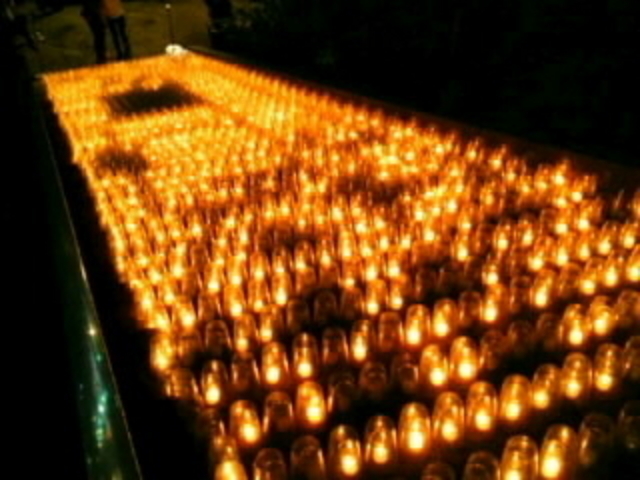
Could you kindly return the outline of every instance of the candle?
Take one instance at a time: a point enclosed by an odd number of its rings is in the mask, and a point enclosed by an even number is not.
[[[349,353],[347,337],[343,329],[336,327],[329,327],[324,330],[322,336],[322,364],[324,369],[328,371],[338,368],[347,364],[349,360]]]
[[[333,413],[342,414],[348,414],[353,406],[359,394],[357,387],[355,375],[347,370],[332,374],[329,381],[328,404],[328,410]]]
[[[231,386],[236,395],[241,395],[249,393],[256,390],[259,385],[259,381],[260,377],[257,365],[254,356],[250,353],[236,353],[233,357],[231,365]]]
[[[470,387],[467,395],[465,413],[466,411],[466,431],[471,438],[485,438],[494,431],[497,422],[498,404],[498,397],[494,387],[490,383],[482,381],[475,381]]]
[[[420,372],[430,386],[437,389],[447,385],[449,378],[449,365],[447,357],[442,351],[440,347],[434,344],[435,345],[429,345],[423,349],[420,361]]]
[[[336,318],[338,314],[338,304],[335,295],[329,291],[321,291],[315,296],[313,304],[313,320],[316,325],[324,325],[330,322],[331,320]]]
[[[322,447],[317,438],[309,435],[305,435],[296,439],[291,448],[291,478],[297,480],[324,480],[328,478],[327,475]]]
[[[232,350],[231,336],[225,322],[221,320],[216,320],[207,323],[205,327],[205,338],[204,343],[206,352],[216,358],[220,358]]]
[[[242,314],[233,321],[233,343],[234,351],[241,353],[253,352],[258,348],[258,333],[254,316],[251,314]]]
[[[161,373],[165,372],[173,366],[175,365],[176,350],[174,346],[174,343],[170,335],[163,333],[157,333],[152,338],[150,346],[150,362],[154,369]]]
[[[380,474],[391,471],[397,460],[397,445],[396,430],[393,422],[389,417],[381,416],[375,416],[370,418],[366,425],[364,441],[364,460],[365,466],[371,473]]]
[[[389,380],[387,370],[384,364],[379,362],[367,361],[360,371],[358,382],[359,387],[363,393],[364,397],[372,401],[377,402],[381,401],[384,397],[389,387]]]
[[[225,364],[218,360],[213,360],[206,363],[203,369],[200,382],[202,395],[205,402],[208,406],[216,406],[223,405],[226,401],[226,396],[228,395],[229,383],[229,376]]]
[[[357,433],[353,427],[342,425],[336,427],[331,431],[329,439],[328,458],[330,478],[345,479],[357,478],[362,470],[362,462],[360,442]]]
[[[538,449],[536,444],[530,437],[523,435],[509,437],[503,452],[501,462],[501,471],[503,480],[537,480],[538,476]]]
[[[284,320],[280,308],[274,305],[265,307],[260,313],[259,320],[259,337],[260,343],[264,344],[281,339],[284,335],[285,329]]]
[[[249,479],[243,466],[238,460],[225,460],[216,466],[214,477],[215,480],[247,480]]]
[[[293,405],[290,397],[286,392],[276,391],[268,394],[264,402],[264,411],[262,431],[266,437],[270,437],[275,436],[293,431],[295,425],[295,421]]]
[[[301,426],[306,429],[317,429],[324,425],[327,414],[325,399],[322,387],[319,383],[312,381],[306,381],[298,385],[296,393],[295,409],[297,418]]]
[[[478,351],[475,343],[470,337],[457,337],[451,344],[449,365],[451,366],[451,378],[454,382],[463,383],[467,383],[475,379],[478,373],[479,365]]]
[[[605,415],[597,413],[591,413],[584,417],[579,430],[577,442],[578,448],[578,464],[582,471],[591,472],[596,472],[600,466],[605,467],[610,460],[613,453],[615,442],[615,425],[612,419]],[[604,470],[599,472],[603,474]]]
[[[579,353],[572,353],[566,357],[562,367],[561,376],[561,388],[564,395],[567,399],[577,402],[585,402],[589,397],[592,380],[592,371],[590,359],[586,355]]]
[[[539,470],[541,478],[546,479],[570,479],[575,468],[577,449],[577,437],[575,432],[569,427],[565,425],[554,425],[548,429],[542,444],[540,451],[540,463]]]
[[[623,350],[622,361],[623,375],[624,379],[632,384],[636,384],[640,383],[640,336],[635,335],[628,339]]]
[[[463,474],[462,480],[499,480],[501,479],[499,462],[494,455],[486,451],[477,451],[470,455],[466,463]]]
[[[421,460],[427,453],[431,445],[431,423],[428,409],[423,404],[414,402],[405,404],[401,410],[398,428],[398,447],[401,458],[416,461]]]
[[[529,380],[524,376],[517,374],[513,374],[506,377],[503,382],[500,390],[499,403],[499,413],[500,419],[507,427],[521,427],[528,419],[530,413],[531,403],[531,386]]]
[[[431,326],[430,330],[431,334],[434,338],[441,339],[447,338],[454,334],[457,328],[458,322],[458,310],[457,305],[453,300],[447,299],[441,299],[436,302],[434,307]]]
[[[621,348],[614,344],[609,344],[605,343],[600,345],[596,352],[593,364],[593,385],[598,393],[603,394],[611,394],[619,388],[622,380],[623,369],[623,353]]]
[[[585,318],[584,307],[580,304],[572,304],[567,307],[565,311],[559,326],[563,345],[568,349],[577,349],[587,346],[591,331],[591,323]]]
[[[380,279],[376,279],[366,284],[366,313],[370,316],[375,316],[379,314],[386,305],[388,299],[387,286],[384,280]]]
[[[344,288],[342,291],[340,306],[340,316],[348,321],[355,321],[360,318],[363,312],[364,300],[364,296],[361,290],[358,287]]]
[[[464,404],[459,395],[453,392],[444,392],[439,394],[436,400],[433,413],[433,441],[440,446],[451,446],[459,444],[462,440],[464,436],[465,413],[464,408]]]
[[[380,315],[377,331],[377,349],[382,353],[390,353],[400,351],[402,350],[404,335],[403,323],[399,314],[395,312],[385,312]]]
[[[415,304],[408,307],[405,319],[404,332],[405,336],[404,341],[404,347],[411,349],[418,349],[422,347],[429,334],[428,330],[430,321],[430,316],[428,308],[420,304]]]
[[[262,349],[261,376],[262,385],[268,389],[285,389],[289,382],[289,368],[285,346],[276,342],[267,343]]]
[[[272,448],[263,448],[257,455],[253,463],[253,480],[288,480],[287,467],[283,455],[279,450]]]
[[[490,329],[481,337],[480,344],[480,369],[487,371],[493,371],[499,368],[506,353],[506,340],[502,332],[496,329]]]
[[[303,328],[303,327],[311,324],[311,315],[307,303],[298,299],[290,299],[286,306],[286,320],[287,330],[289,334],[294,335],[298,334]]]
[[[262,441],[262,433],[259,416],[254,404],[247,400],[238,400],[231,405],[229,416],[229,427],[231,435],[236,439],[238,446],[242,449],[251,449],[257,446]]]
[[[297,381],[307,380],[315,377],[319,370],[319,356],[317,342],[314,337],[307,333],[300,333],[294,338],[293,345],[293,355],[294,375]]]
[[[594,335],[600,338],[607,337],[613,332],[616,327],[617,319],[613,308],[608,305],[608,297],[604,296],[597,296],[592,301],[587,312],[587,321],[591,324],[591,329]]]
[[[464,291],[459,298],[459,324],[460,328],[465,329],[475,326],[480,318],[482,310],[482,297],[480,293],[475,291]]]
[[[561,372],[559,368],[552,364],[543,364],[536,369],[531,384],[532,395],[531,397],[532,407],[538,411],[546,412],[551,411],[558,407],[561,394]]]

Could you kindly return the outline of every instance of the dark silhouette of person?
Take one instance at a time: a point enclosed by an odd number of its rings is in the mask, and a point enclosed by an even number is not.
[[[118,59],[126,59],[131,58],[131,47],[127,32],[125,14],[124,8],[121,0],[101,0],[101,10],[108,26]]]
[[[87,23],[93,38],[93,45],[97,63],[100,64],[105,63],[107,58],[106,51],[106,26],[101,9],[101,0],[83,0],[81,14]]]

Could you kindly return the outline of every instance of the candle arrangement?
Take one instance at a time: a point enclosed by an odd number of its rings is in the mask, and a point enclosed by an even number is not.
[[[84,175],[120,281],[132,291],[138,328],[150,331],[149,361],[163,392],[206,427],[210,444],[210,479],[501,479],[505,480],[599,478],[599,468],[614,456],[638,456],[640,401],[640,190],[614,195],[601,189],[597,175],[581,172],[566,158],[533,164],[505,145],[494,145],[416,118],[243,66],[190,53],[48,74],[45,78],[49,99],[71,146],[72,161]]]

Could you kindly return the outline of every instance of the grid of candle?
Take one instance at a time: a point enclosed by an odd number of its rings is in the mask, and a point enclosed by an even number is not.
[[[49,97],[71,146],[73,160],[85,177],[119,277],[132,291],[139,328],[151,331],[150,361],[164,392],[207,426],[212,479],[355,479],[359,478],[498,479],[510,480],[587,478],[621,452],[638,455],[640,431],[640,191],[611,195],[602,193],[596,175],[582,173],[562,158],[531,166],[505,145],[494,145],[412,118],[246,67],[189,53],[50,74],[45,77]]]

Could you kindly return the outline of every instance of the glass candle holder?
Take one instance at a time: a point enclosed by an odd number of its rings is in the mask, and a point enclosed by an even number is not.
[[[253,480],[287,480],[288,478],[286,461],[280,450],[272,448],[264,448],[259,451],[253,463]]]
[[[491,453],[487,451],[477,451],[470,455],[465,465],[462,480],[501,480],[500,469],[500,463],[496,457]]]
[[[614,421],[609,417],[605,415],[597,413],[591,413],[584,417],[579,430],[577,442],[578,446],[578,465],[582,471],[591,471],[595,468],[606,465],[610,460],[614,449],[616,434]]]
[[[553,425],[548,429],[541,446],[540,451],[540,464],[539,469],[540,477],[544,479],[571,479],[576,467],[577,453],[577,436],[571,427],[564,425]]]
[[[242,314],[232,323],[233,327],[233,347],[235,352],[242,353],[253,352],[259,347],[258,336],[258,332],[254,316],[251,314]]]
[[[224,460],[217,465],[215,469],[214,476],[214,480],[249,480],[245,468],[239,460]]]
[[[640,449],[640,401],[635,400],[626,401],[619,413],[617,425],[617,435],[622,446],[630,455],[636,458]]]
[[[226,404],[229,390],[229,377],[226,366],[222,361],[217,360],[213,360],[206,363],[202,371],[200,385],[203,399],[206,405],[211,406],[220,406]]]
[[[430,314],[428,309],[426,306],[419,304],[415,304],[408,307],[406,314],[404,326],[404,347],[413,350],[421,349],[429,335]]]
[[[285,318],[286,320],[287,330],[290,335],[296,335],[302,331],[303,327],[311,325],[311,315],[307,303],[299,299],[292,299],[287,302]]]
[[[343,289],[341,297],[340,309],[339,313],[341,317],[348,321],[355,321],[361,317],[363,313],[364,300],[364,296],[361,290],[356,287],[352,287]]]
[[[263,426],[262,430],[265,436],[269,437],[280,434],[285,434],[293,431],[295,426],[295,420],[293,404],[288,393],[280,391],[269,393],[265,399],[264,404]]]
[[[291,476],[292,480],[324,480],[328,478],[325,463],[323,449],[318,439],[310,435],[306,435],[296,439],[291,448],[291,458],[290,462],[291,468]]]
[[[259,415],[254,404],[247,400],[238,400],[231,405],[229,416],[229,430],[231,435],[235,438],[240,449],[252,449],[258,446],[262,439],[262,432]]]
[[[358,383],[364,397],[371,401],[379,402],[384,398],[389,388],[389,378],[387,370],[384,364],[380,362],[369,361],[361,368]]]
[[[558,408],[562,397],[561,384],[561,370],[556,366],[552,364],[543,364],[538,367],[535,372],[531,384],[532,395],[531,397],[532,407],[539,412],[552,412]]]
[[[276,342],[271,342],[262,347],[261,378],[263,387],[270,389],[285,389],[290,382],[290,375],[286,349],[283,344]]]
[[[492,326],[496,325],[499,323],[506,313],[507,297],[507,289],[501,284],[495,284],[486,290],[483,300],[481,315],[481,320],[485,325]]]
[[[152,338],[150,344],[150,361],[152,366],[157,372],[162,373],[167,371],[176,364],[176,358],[177,354],[175,345],[171,335],[164,333],[156,333]]]
[[[629,338],[625,344],[622,357],[622,371],[624,380],[632,384],[640,384],[640,336],[635,335]]]
[[[432,336],[436,339],[443,339],[448,338],[455,334],[458,324],[458,310],[457,305],[452,299],[439,299],[434,306],[433,313],[431,320],[431,326],[430,331]]]
[[[475,381],[470,387],[467,395],[465,413],[466,411],[466,425],[465,430],[470,438],[476,440],[482,438],[486,438],[495,432],[498,418],[498,398],[497,393],[492,384],[482,381]]]
[[[315,337],[307,333],[300,333],[293,339],[293,375],[297,382],[314,378],[320,372],[320,356],[318,352],[318,344]]]
[[[388,291],[386,282],[381,279],[376,279],[366,284],[366,292],[365,309],[367,314],[373,317],[378,315],[386,307],[388,300]]]
[[[537,480],[538,476],[538,447],[534,440],[527,436],[523,435],[517,435],[509,438],[503,450],[501,462],[501,471],[503,480]]]
[[[443,462],[435,461],[428,464],[421,473],[420,480],[455,480],[456,476],[455,471],[452,466]]]
[[[584,307],[580,304],[572,304],[566,308],[559,326],[560,328],[562,342],[564,347],[569,350],[574,350],[586,347],[589,341],[591,333],[591,324],[585,317]]]
[[[296,417],[301,427],[312,430],[318,429],[325,424],[327,416],[327,411],[324,393],[322,387],[319,383],[312,381],[306,381],[297,386],[295,407]]]
[[[474,341],[469,337],[456,337],[451,345],[449,364],[451,368],[450,376],[452,381],[461,384],[465,384],[474,380],[478,374],[479,366],[479,358],[478,349]]]
[[[221,320],[216,320],[207,323],[205,327],[204,346],[206,353],[216,358],[220,358],[232,351],[232,345],[231,336],[225,322]]]
[[[621,386],[623,375],[623,352],[621,348],[614,344],[606,343],[600,345],[596,352],[593,364],[593,386],[596,392],[601,395],[611,395],[617,392]]]
[[[609,305],[609,299],[605,296],[597,296],[592,301],[587,312],[587,320],[590,324],[594,336],[598,338],[605,338],[612,334],[616,327],[617,321],[615,310]]]
[[[330,473],[329,477],[338,479],[340,480],[358,478],[363,468],[363,461],[361,451],[360,441],[357,433],[353,427],[341,425],[334,428],[331,432],[329,437],[328,458],[328,469]]]
[[[506,377],[503,382],[500,390],[499,403],[499,415],[501,423],[509,428],[521,428],[529,419],[531,407],[531,385],[527,377],[517,374],[513,374]]]
[[[359,320],[354,323],[351,330],[350,339],[350,348],[351,362],[357,365],[362,365],[371,355],[374,349],[375,341],[374,329],[370,320]]]
[[[333,413],[338,414],[348,414],[350,410],[353,406],[359,395],[355,375],[349,371],[341,371],[332,375],[329,380],[328,405],[328,410]]]
[[[257,364],[252,353],[236,353],[233,357],[231,365],[231,386],[235,395],[245,395],[256,390],[259,386],[260,382],[260,376]]]
[[[453,392],[444,392],[439,394],[436,400],[433,413],[433,442],[440,447],[449,447],[457,445],[462,441],[464,437],[465,415],[464,404],[459,395]]]
[[[365,428],[364,445],[364,461],[365,467],[370,473],[381,474],[392,471],[397,462],[397,433],[392,419],[384,416],[374,416],[369,419]]]
[[[478,323],[480,319],[482,311],[482,297],[480,293],[475,291],[464,291],[459,298],[459,325],[461,329],[467,329],[472,327]]]
[[[591,391],[592,379],[592,369],[590,360],[586,355],[579,353],[572,353],[566,357],[561,370],[561,387],[564,397],[572,402],[584,403],[589,399]]]
[[[325,370],[332,370],[348,364],[349,358],[349,351],[347,337],[345,332],[342,328],[334,327],[329,327],[324,330],[322,336],[322,365]]]
[[[285,322],[280,308],[274,305],[272,305],[265,308],[260,312],[259,321],[259,340],[263,345],[273,341],[281,340],[284,336],[285,330]]]
[[[427,407],[420,403],[406,403],[401,410],[398,428],[398,446],[400,457],[405,460],[410,461],[420,461],[427,453],[431,445],[431,421]]]
[[[507,346],[506,338],[499,329],[490,329],[481,336],[480,343],[480,368],[484,371],[488,371],[489,372],[497,370],[501,365],[503,360],[507,352],[506,344]]]
[[[315,325],[325,325],[331,320],[337,317],[338,313],[338,304],[335,295],[329,291],[320,291],[314,299],[313,308],[313,321]]]
[[[438,389],[445,388],[449,381],[449,364],[447,356],[442,351],[438,345],[433,344],[424,348],[421,355],[420,364],[420,372],[423,377],[431,388]]]
[[[401,351],[403,347],[404,331],[402,319],[398,313],[394,312],[383,312],[380,316],[377,328],[377,348],[379,352],[386,354]]]

